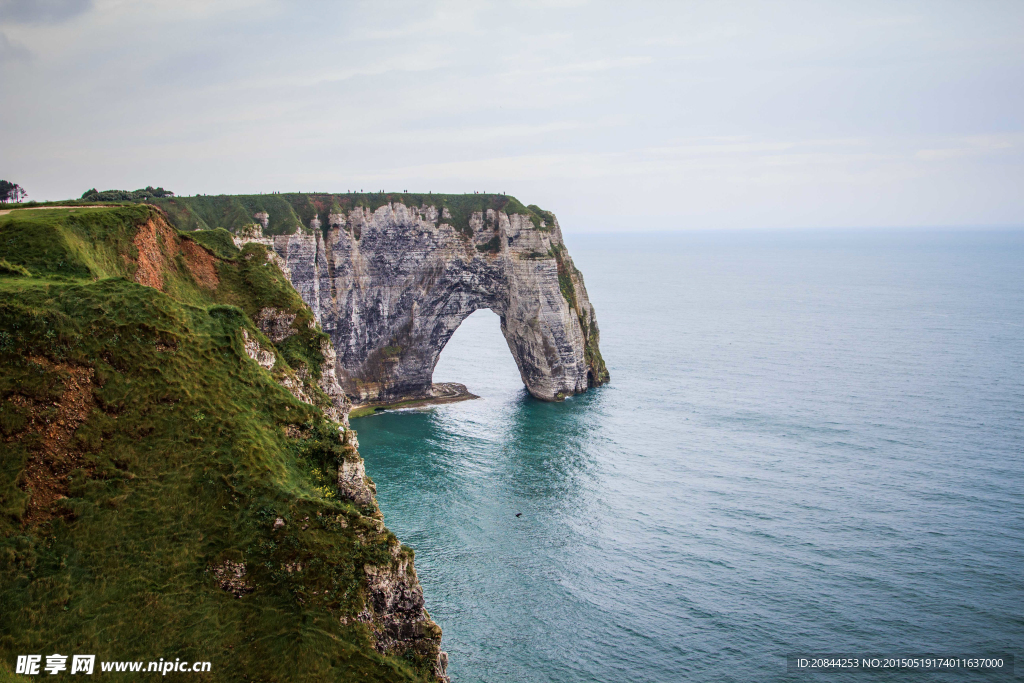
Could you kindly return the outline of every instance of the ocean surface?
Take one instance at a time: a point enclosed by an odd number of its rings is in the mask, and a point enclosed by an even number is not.
[[[480,400],[353,420],[389,528],[413,549],[429,612],[442,627],[453,682],[558,682],[1024,680],[1024,232],[753,232],[566,236],[596,308],[611,384],[558,404],[538,402],[526,394],[493,312],[480,310],[463,323],[443,353],[434,378],[465,383]],[[1016,674],[788,674],[785,656],[800,653],[924,654],[1014,654]]]

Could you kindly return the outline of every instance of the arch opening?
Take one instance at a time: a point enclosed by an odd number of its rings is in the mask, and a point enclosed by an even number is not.
[[[433,370],[432,380],[434,384],[453,383],[464,384],[472,394],[486,397],[522,392],[524,388],[522,377],[501,328],[500,317],[490,309],[483,308],[475,311],[463,320],[442,349]]]

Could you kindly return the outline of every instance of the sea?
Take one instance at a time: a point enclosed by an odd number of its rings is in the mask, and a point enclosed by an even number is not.
[[[1024,231],[934,230],[749,231],[566,235],[566,241],[596,309],[611,383],[560,403],[542,403],[526,393],[494,312],[482,309],[465,320],[443,351],[433,378],[465,383],[479,400],[387,413],[352,421],[388,527],[413,549],[429,613],[440,625],[454,683],[749,681],[996,681],[1024,679]],[[823,673],[791,670],[789,657],[821,655],[916,657],[1016,657],[1015,669]]]

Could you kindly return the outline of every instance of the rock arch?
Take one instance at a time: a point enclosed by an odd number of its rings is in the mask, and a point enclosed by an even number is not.
[[[456,230],[446,209],[439,212],[435,206],[408,207],[395,201],[372,211],[358,207],[345,214],[331,213],[326,237],[319,231],[259,239],[272,248],[280,265],[332,340],[336,352],[339,381],[356,403],[393,401],[432,396],[432,374],[442,349],[462,321],[481,307],[498,313],[503,333],[529,393],[543,400],[558,400],[609,380],[600,352],[598,325],[581,276],[565,249],[557,219],[536,226],[529,216],[489,210],[472,214],[468,230]]]

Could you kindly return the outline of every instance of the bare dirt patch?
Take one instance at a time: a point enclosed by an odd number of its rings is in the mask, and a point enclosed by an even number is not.
[[[134,239],[134,245],[138,251],[137,263],[138,267],[135,274],[135,282],[164,291],[163,270],[166,261],[166,257],[160,243],[157,226],[152,219],[140,227]]]
[[[28,409],[30,417],[27,433],[39,435],[40,442],[26,464],[22,488],[30,494],[24,522],[31,527],[60,515],[53,504],[68,496],[68,474],[84,464],[81,451],[73,446],[73,434],[87,418],[95,405],[92,389],[94,372],[92,368],[53,363],[46,358],[34,357],[30,361],[66,375],[64,380],[65,390],[58,401],[53,403],[36,401],[19,395],[12,396],[10,400],[20,407]],[[23,432],[10,440],[25,438]]]
[[[140,228],[135,237],[134,244],[138,251],[137,268],[135,275],[135,282],[165,291],[164,273],[178,254],[183,255],[186,266],[193,278],[199,285],[209,289],[215,289],[219,284],[216,268],[217,259],[202,247],[190,240],[181,238],[174,229],[161,220],[150,219]]]
[[[216,270],[216,258],[205,249],[191,240],[179,238],[180,247],[185,255],[186,263],[192,276],[200,285],[209,289],[216,289],[219,284],[219,280]]]

